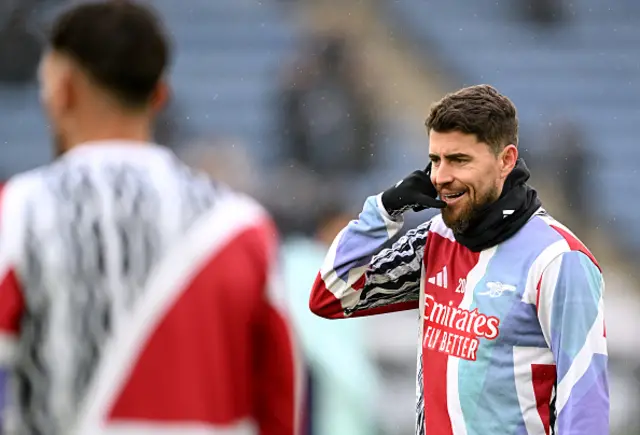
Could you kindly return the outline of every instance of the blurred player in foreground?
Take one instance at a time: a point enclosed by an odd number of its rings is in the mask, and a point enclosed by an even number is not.
[[[550,435],[604,435],[609,433],[609,404],[606,337],[603,310],[604,281],[597,261],[575,235],[545,212],[534,189],[526,183],[530,173],[518,154],[518,124],[514,104],[488,85],[469,87],[446,96],[433,106],[426,123],[430,140],[429,149],[431,164],[423,171],[417,171],[383,193],[368,198],[358,220],[352,222],[335,238],[312,290],[310,308],[318,315],[330,318],[345,318],[419,308],[420,312],[419,331],[417,430],[418,435]],[[440,207],[441,213],[408,233],[387,250],[381,247],[402,228],[404,211]]]
[[[8,432],[22,434],[157,434],[294,435],[296,386],[292,344],[274,279],[276,236],[271,220],[257,203],[214,182],[184,165],[168,150],[151,142],[152,122],[168,93],[163,80],[169,60],[169,47],[157,18],[149,10],[126,1],[83,4],[68,11],[56,21],[40,73],[43,102],[55,133],[58,159],[52,164],[11,179],[2,189],[0,240],[0,311],[2,378],[4,389],[8,374],[13,373],[15,394],[9,395]]]

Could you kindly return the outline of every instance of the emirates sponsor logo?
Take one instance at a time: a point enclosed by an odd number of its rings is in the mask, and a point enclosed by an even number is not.
[[[443,304],[436,302],[433,296],[426,294],[425,299],[423,348],[433,350],[470,361],[475,361],[480,337],[489,340],[493,340],[498,337],[500,320],[496,317],[483,315],[476,309],[471,311],[453,306],[453,302]]]

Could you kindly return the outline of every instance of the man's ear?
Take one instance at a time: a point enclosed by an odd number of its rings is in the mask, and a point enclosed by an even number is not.
[[[158,83],[154,92],[151,98],[150,104],[151,110],[155,113],[160,112],[165,107],[169,100],[171,91],[169,86],[166,80],[162,79]]]
[[[60,116],[64,114],[73,104],[75,98],[74,79],[74,72],[72,67],[70,61],[63,56],[58,54],[49,54],[44,57],[39,70],[39,77],[41,84],[40,98],[45,104],[55,115]]]
[[[78,90],[77,87],[79,71],[75,68],[67,67],[62,70],[55,90],[57,99],[60,112],[64,113],[73,108],[77,101],[77,94]]]
[[[501,177],[506,178],[516,165],[518,157],[518,150],[516,146],[512,144],[506,146],[500,155],[501,171]]]

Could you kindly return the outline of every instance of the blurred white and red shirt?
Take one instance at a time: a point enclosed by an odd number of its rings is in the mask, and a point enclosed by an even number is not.
[[[276,271],[277,233],[268,215],[256,202],[214,182],[180,162],[168,149],[152,144],[107,141],[80,145],[49,165],[10,179],[2,188],[0,202],[0,378],[3,433],[56,435],[67,434],[295,435],[297,423],[298,378],[292,338],[284,313]]]

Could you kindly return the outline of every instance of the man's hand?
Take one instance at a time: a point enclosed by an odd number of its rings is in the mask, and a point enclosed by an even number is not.
[[[437,199],[437,192],[430,179],[431,163],[423,170],[417,170],[391,188],[387,189],[382,195],[382,204],[390,216],[396,217],[410,209],[414,211],[421,211],[430,208],[442,208],[446,207],[446,203]]]

